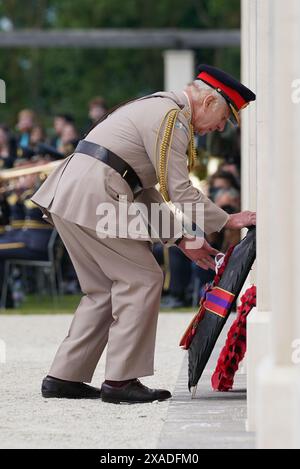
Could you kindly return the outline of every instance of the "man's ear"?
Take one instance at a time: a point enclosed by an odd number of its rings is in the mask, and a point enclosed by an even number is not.
[[[211,106],[216,100],[216,97],[211,94],[208,94],[205,98],[203,102],[204,107],[207,108]]]

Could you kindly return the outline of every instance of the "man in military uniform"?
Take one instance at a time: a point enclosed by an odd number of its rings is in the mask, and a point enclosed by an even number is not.
[[[225,226],[238,229],[255,223],[255,214],[247,211],[230,216],[190,184],[189,171],[194,158],[193,131],[203,134],[216,130],[222,131],[228,118],[238,121],[240,109],[255,99],[255,95],[232,77],[218,69],[203,64],[195,81],[180,92],[161,92],[132,101],[120,106],[102,118],[78,145],[74,152],[48,178],[32,199],[44,211],[44,217],[55,225],[71,257],[84,295],[77,309],[67,336],[59,348],[48,375],[43,381],[41,394],[45,397],[95,398],[101,397],[103,401],[117,403],[149,402],[171,398],[168,390],[150,389],[142,384],[137,378],[153,374],[154,348],[163,275],[152,253],[151,242],[158,239],[167,246],[177,244],[187,256],[206,269],[215,267],[211,256],[217,253],[203,238],[203,231],[208,234],[220,230]],[[185,230],[183,235],[173,232],[167,236],[158,228],[155,235],[150,232],[139,233],[128,209],[126,221],[127,231],[123,230],[124,218],[118,216],[125,207],[130,209],[135,202],[147,205],[164,202],[189,203],[191,207],[189,220],[196,225],[198,205],[204,209],[204,222],[200,230],[201,242]],[[84,383],[90,382],[99,359],[107,344],[105,379],[100,390]],[[115,224],[107,229],[98,221],[104,204],[112,206],[117,214]],[[154,188],[158,181],[160,186],[160,193]],[[196,240],[198,244],[191,243],[191,239]]]

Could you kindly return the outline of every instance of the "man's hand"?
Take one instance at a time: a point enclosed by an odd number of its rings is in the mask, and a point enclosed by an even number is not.
[[[214,270],[215,268],[215,263],[211,256],[215,256],[219,251],[211,247],[205,239],[184,237],[178,245],[178,246],[190,260],[194,261],[196,264],[206,270],[210,268]]]
[[[243,211],[235,214],[230,215],[228,220],[224,227],[227,228],[232,229],[236,229],[238,230],[248,226],[255,225],[256,225],[256,212],[247,211]]]

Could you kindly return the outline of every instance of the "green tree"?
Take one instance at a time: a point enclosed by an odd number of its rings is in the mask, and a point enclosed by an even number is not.
[[[7,104],[0,107],[0,121],[7,121],[10,125],[15,122],[17,112],[24,107],[35,108],[45,123],[49,124],[50,116],[57,112],[72,112],[80,126],[86,125],[87,105],[90,98],[97,95],[103,95],[110,105],[137,95],[149,93],[163,88],[163,64],[162,51],[158,49],[87,49],[65,48],[53,49],[21,48],[17,49],[0,49],[0,75],[7,83]],[[238,28],[240,20],[240,0],[232,0],[173,0],[49,0],[0,0],[0,29],[4,19],[11,21],[14,28],[45,28],[49,29],[64,28],[196,28],[202,29],[215,28]],[[196,51],[198,63],[205,62],[222,67],[238,76],[239,72],[239,50],[234,48],[202,49]]]

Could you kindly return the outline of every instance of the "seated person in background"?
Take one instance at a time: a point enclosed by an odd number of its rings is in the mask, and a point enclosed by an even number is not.
[[[16,179],[13,184],[8,187],[2,195],[2,199],[7,205],[7,210],[5,220],[5,226],[3,226],[3,231],[0,240],[2,242],[12,242],[18,239],[18,237],[24,225],[25,219],[24,203],[22,198],[24,190],[19,183],[19,179]]]
[[[18,117],[18,121],[16,125],[17,133],[18,131],[17,142],[18,148],[28,147],[29,145],[31,131],[36,124],[36,115],[34,111],[30,109],[24,109],[19,112]]]
[[[11,136],[10,132],[7,126],[1,123],[0,128],[0,169],[7,169],[12,167],[16,158],[16,143],[15,139]]]
[[[209,198],[214,202],[215,202],[218,191],[223,190],[227,190],[233,188],[240,192],[240,185],[239,180],[231,173],[222,171],[218,171],[212,175],[209,180]]]
[[[89,105],[88,115],[89,119],[89,126],[90,126],[96,123],[108,110],[105,100],[101,97],[99,96],[94,98],[90,100]]]
[[[225,211],[230,214],[237,213],[240,211],[240,193],[237,189],[231,188],[227,190],[220,190],[217,194],[215,199],[215,203]],[[240,230],[233,230],[226,228],[221,231],[222,235],[222,241],[220,244],[219,248],[221,252],[225,252],[232,245],[237,244],[240,240]]]
[[[215,161],[216,164],[218,159],[219,161],[218,167],[223,166],[219,162],[229,163],[233,163],[238,166],[240,166],[241,143],[240,140],[240,127],[234,127],[229,123],[227,123],[223,132],[216,131],[211,133],[207,135],[206,148],[210,156],[209,158],[208,165],[209,169],[211,166],[211,159]]]
[[[74,120],[72,116],[68,114],[55,114],[53,122],[54,136],[50,141],[50,145],[56,148],[56,149],[60,146],[61,142],[61,137],[64,127],[68,124],[74,124]]]
[[[168,294],[161,300],[161,307],[168,308],[176,308],[190,306],[192,302],[195,305],[199,298],[201,288],[208,282],[213,280],[215,273],[212,269],[206,271],[197,266],[184,256],[176,246],[169,248],[168,252],[163,251],[164,259],[165,282],[164,287]],[[211,198],[217,205],[230,214],[239,212],[240,208],[240,202],[239,181],[230,173],[217,171],[210,179],[209,193]],[[237,230],[224,229],[207,237],[210,244],[221,252],[225,252],[231,244],[236,244],[240,238],[240,232]],[[194,290],[193,285],[199,285],[198,292],[198,296]]]
[[[219,207],[223,208],[225,205],[225,207],[229,207],[231,208],[230,213],[238,213],[240,210],[240,191],[232,187],[228,189],[220,189],[216,192],[215,197],[215,202]]]
[[[35,125],[32,129],[30,136],[29,145],[33,147],[34,147],[41,143],[45,142],[46,138],[46,135],[44,130],[42,126],[40,125]]]
[[[164,288],[169,293],[161,299],[161,307],[166,308],[177,308],[191,306],[191,295],[189,290],[191,275],[191,262],[182,252],[177,246],[172,246],[168,249],[164,249],[164,263],[165,277]]]
[[[9,207],[6,198],[5,194],[3,191],[2,187],[0,187],[0,239],[2,238],[5,233],[6,229],[6,225],[10,224],[9,223]]]
[[[229,214],[238,213],[240,210],[240,189],[239,182],[233,174],[223,171],[219,171],[212,175],[210,179],[209,195],[213,202]],[[222,252],[225,252],[231,244],[236,244],[240,239],[240,230],[233,231],[226,228],[217,233],[213,233],[209,238],[214,247]]]
[[[70,123],[65,125],[62,131],[60,144],[57,149],[62,155],[67,156],[73,153],[75,148],[76,147],[79,140],[78,132],[77,131],[74,125]]]
[[[34,160],[34,161],[39,160],[42,158],[47,160],[63,158],[64,155],[58,152],[56,148],[46,143],[46,136],[43,128],[41,125],[37,125],[32,128],[29,140],[29,143],[27,147],[19,147],[18,152],[18,158],[15,162],[15,166],[18,164],[23,163]]]
[[[24,208],[24,215],[25,215],[23,227],[18,231],[17,235],[12,233],[12,235],[8,232],[5,237],[0,237],[0,294],[2,290],[5,260],[10,259],[20,259],[43,260],[47,259],[48,255],[47,247],[52,231],[52,226],[42,219],[42,213],[34,203],[30,199],[32,195],[36,190],[36,175],[28,175],[22,177],[22,186],[24,190],[22,197]],[[10,289],[8,289],[6,305],[0,305],[3,307],[14,307],[12,295]]]
[[[219,171],[227,173],[231,173],[236,179],[238,181],[240,181],[240,165],[230,159],[228,159],[228,160],[219,165],[218,170]]]

